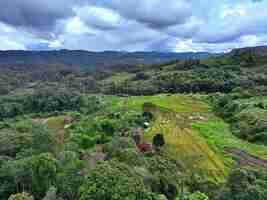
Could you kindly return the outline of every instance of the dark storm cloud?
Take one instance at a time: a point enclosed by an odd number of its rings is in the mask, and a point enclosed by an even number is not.
[[[106,0],[0,0],[0,40],[4,42],[0,49],[57,49],[62,48],[96,50],[149,50],[172,51],[210,50],[215,51],[223,51],[235,47],[248,45],[261,44],[265,43],[267,36],[266,26],[267,10],[267,0],[217,0],[213,1],[207,0]]]
[[[191,1],[181,0],[169,0],[165,2],[161,0],[119,0],[106,0],[100,1],[94,0],[90,3],[98,6],[107,7],[113,9],[121,15],[126,18],[131,20],[135,20],[141,23],[144,23],[154,28],[162,28],[174,25],[186,23],[185,22],[189,19],[192,14],[192,6]]]
[[[73,16],[74,14],[73,10],[74,0],[1,0],[0,3],[1,12],[0,13],[0,21],[7,24],[17,27],[29,28],[34,29],[39,31],[48,30],[52,28],[59,19],[64,19]]]

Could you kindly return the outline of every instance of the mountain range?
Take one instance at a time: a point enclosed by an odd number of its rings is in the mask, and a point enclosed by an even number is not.
[[[68,66],[84,67],[89,69],[93,69],[96,67],[108,67],[116,65],[121,65],[128,64],[126,65],[149,64],[155,64],[177,59],[181,60],[190,59],[200,59],[209,57],[212,54],[205,52],[200,52],[196,53],[192,52],[178,53],[148,52],[128,52],[114,51],[94,52],[79,50],[67,50],[45,51],[21,51],[16,50],[12,51],[0,51],[0,66],[8,66],[13,65],[17,66],[38,65],[47,65],[56,64]]]

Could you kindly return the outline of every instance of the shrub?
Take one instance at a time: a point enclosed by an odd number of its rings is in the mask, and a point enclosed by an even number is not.
[[[30,194],[23,192],[24,193],[20,193],[12,195],[7,199],[9,200],[34,200],[34,199]]]
[[[156,150],[160,150],[161,147],[165,145],[165,140],[163,135],[161,134],[156,134],[153,138],[153,144],[156,148]]]
[[[85,183],[81,186],[80,191],[80,200],[101,200],[105,199],[114,200],[140,200],[138,199],[147,200],[151,200],[157,197],[147,189],[144,184],[141,178],[132,172],[130,168],[125,164],[112,161],[113,162],[105,162],[99,165],[92,171],[88,175]]]
[[[207,197],[204,193],[198,192],[196,192],[194,193],[188,196],[190,197],[187,199],[192,200],[209,200],[208,195]]]

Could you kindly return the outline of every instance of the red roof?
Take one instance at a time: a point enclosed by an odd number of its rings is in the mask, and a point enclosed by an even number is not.
[[[152,145],[148,143],[144,143],[137,145],[137,146],[140,152],[145,152],[153,150],[152,149]]]

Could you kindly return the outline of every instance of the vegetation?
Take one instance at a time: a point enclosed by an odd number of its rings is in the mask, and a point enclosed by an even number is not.
[[[234,94],[223,96],[217,99],[215,103],[214,109],[218,115],[224,118],[227,122],[231,124],[231,128],[233,132],[236,136],[240,138],[248,141],[254,143],[265,145],[267,145],[266,136],[266,121],[265,121],[267,114],[265,105],[267,99],[265,96],[255,97],[239,97]]]
[[[28,68],[24,66],[2,67],[0,75],[0,200],[87,200],[95,199],[118,200],[122,199],[133,200],[250,200],[262,200],[267,198],[267,146],[266,125],[267,113],[266,66],[267,60],[255,51],[237,51],[224,55],[200,60],[194,59],[169,61],[165,63],[149,65],[121,65],[102,68],[98,70],[73,69],[65,65],[60,65],[55,68],[48,64],[47,68],[37,67]]]
[[[87,178],[85,183],[81,186],[81,195],[80,200],[88,200],[93,199],[97,200],[108,199],[114,200],[117,199],[121,200],[128,199],[136,199],[152,200],[156,198],[151,191],[147,190],[141,178],[136,175],[132,173],[128,166],[124,164],[120,164],[116,162],[109,163],[104,163],[99,165],[92,171],[90,173]]]

